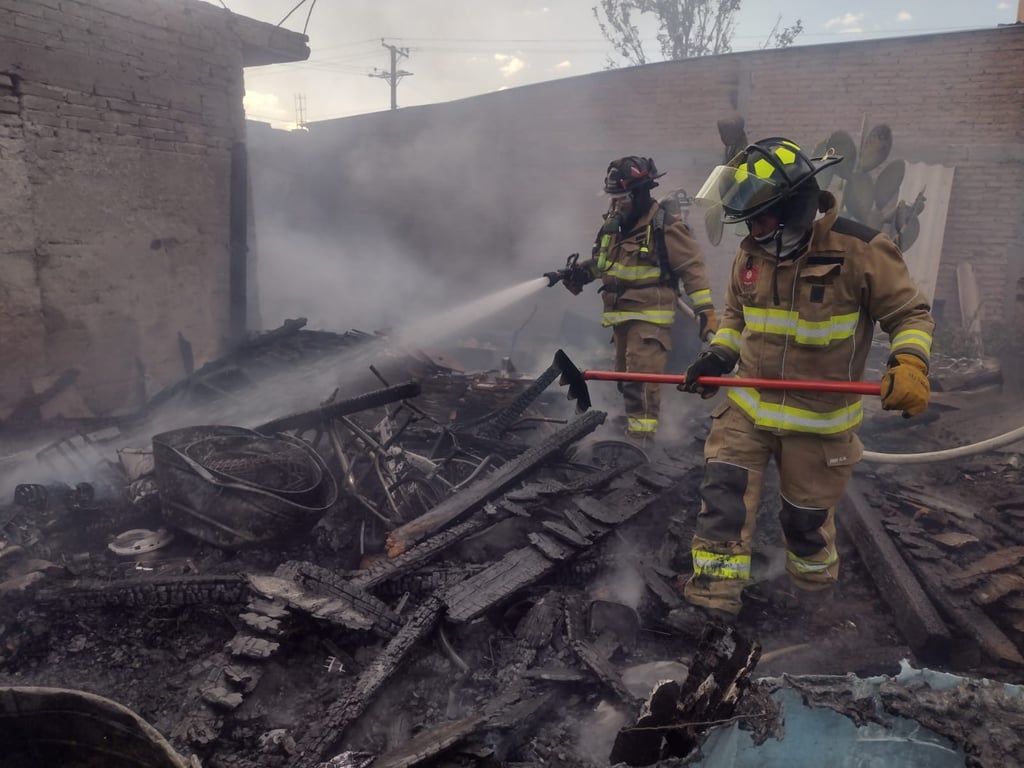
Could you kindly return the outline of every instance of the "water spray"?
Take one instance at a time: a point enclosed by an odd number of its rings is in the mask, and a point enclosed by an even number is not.
[[[548,278],[542,276],[528,280],[481,297],[462,305],[454,307],[432,317],[417,321],[395,331],[393,337],[397,344],[416,347],[426,343],[435,343],[498,313],[526,297],[548,286]]]

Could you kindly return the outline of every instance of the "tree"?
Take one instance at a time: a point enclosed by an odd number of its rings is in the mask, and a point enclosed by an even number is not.
[[[760,46],[763,50],[770,47],[779,48],[785,48],[791,46],[796,38],[803,30],[802,22],[799,18],[793,26],[786,27],[781,30],[779,28],[782,19],[781,15],[779,15],[764,44]]]
[[[663,60],[676,60],[732,52],[731,42],[735,28],[735,16],[741,6],[742,0],[600,0],[600,5],[593,7],[592,11],[604,37],[611,43],[616,53],[629,65],[647,64],[649,59],[644,49],[642,35],[636,22],[643,22],[645,16],[658,24],[657,38]],[[788,47],[802,30],[802,24],[799,19],[795,25],[778,31],[778,21],[769,36],[766,46],[774,42],[775,47]],[[610,56],[607,63],[610,68],[617,66],[617,62]]]

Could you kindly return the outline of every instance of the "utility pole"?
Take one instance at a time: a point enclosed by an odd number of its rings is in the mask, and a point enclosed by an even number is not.
[[[295,94],[295,108],[296,114],[295,123],[297,129],[305,129],[306,125],[306,111],[305,98],[304,94]]]
[[[367,76],[383,79],[388,81],[390,85],[391,97],[391,102],[390,109],[393,111],[397,109],[397,84],[403,77],[412,75],[413,73],[403,70],[397,70],[397,64],[400,57],[408,57],[409,49],[386,44],[382,38],[381,45],[390,51],[390,71],[384,71],[374,67],[375,71]]]

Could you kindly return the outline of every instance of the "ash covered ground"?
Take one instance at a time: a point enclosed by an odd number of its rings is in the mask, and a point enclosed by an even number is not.
[[[216,546],[169,524],[158,483],[146,486],[111,464],[97,477],[68,477],[2,507],[0,685],[57,687],[93,692],[128,707],[166,736],[177,751],[210,766],[343,766],[608,765],[620,731],[634,724],[645,699],[659,679],[685,680],[702,640],[680,633],[665,617],[681,604],[672,584],[689,573],[688,543],[696,514],[708,404],[673,392],[665,397],[673,428],[641,464],[617,439],[618,424],[596,409],[585,421],[558,392],[525,375],[467,374],[417,357],[421,394],[332,418],[345,438],[332,441],[322,412],[290,429],[318,448],[339,490],[329,508],[269,541],[238,548]],[[840,530],[841,577],[835,600],[812,614],[795,604],[785,579],[772,476],[764,496],[754,568],[761,587],[737,632],[760,649],[750,680],[788,675],[893,675],[902,661],[1000,681],[1019,682],[1021,666],[1012,656],[1024,645],[1023,542],[1014,539],[1024,501],[1019,453],[1012,446],[952,463],[865,467],[856,482],[908,563],[942,564],[948,577],[931,595],[950,635],[941,658],[921,659],[851,533]],[[921,424],[894,423],[890,414],[871,413],[862,433],[868,448],[891,452],[933,450],[990,436],[1024,421],[1018,405],[997,393],[967,397]],[[446,467],[442,483],[425,481],[422,464],[396,484],[374,483],[373,454],[391,438],[391,444]],[[172,533],[171,543],[126,556],[110,550],[127,530]],[[969,752],[977,736],[931,715],[932,727]],[[998,634],[978,635],[962,617],[988,616]],[[1020,745],[1008,734],[998,755],[1013,755]],[[452,510],[451,518],[433,522],[436,510]],[[453,436],[451,456],[438,445]]]

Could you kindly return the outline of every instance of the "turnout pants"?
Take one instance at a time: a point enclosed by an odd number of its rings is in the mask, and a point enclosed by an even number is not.
[[[671,347],[671,330],[669,326],[662,326],[641,321],[630,321],[613,327],[613,342],[615,346],[615,370],[621,372],[664,373]],[[631,382],[621,382],[619,388],[623,395],[627,420],[626,431],[627,438],[641,445],[652,442],[657,429],[660,409],[660,384]]]
[[[741,610],[741,590],[751,582],[751,552],[765,468],[772,458],[779,469],[781,501],[779,514],[786,550],[786,569],[795,586],[807,590],[824,589],[838,580],[839,561],[835,546],[835,506],[842,497],[863,450],[859,437],[851,431],[834,435],[791,433],[778,434],[759,429],[740,411],[726,402],[713,411],[713,426],[705,444],[705,472],[700,491],[702,502],[692,543],[693,575],[685,586],[684,595],[691,604],[737,613]]]

